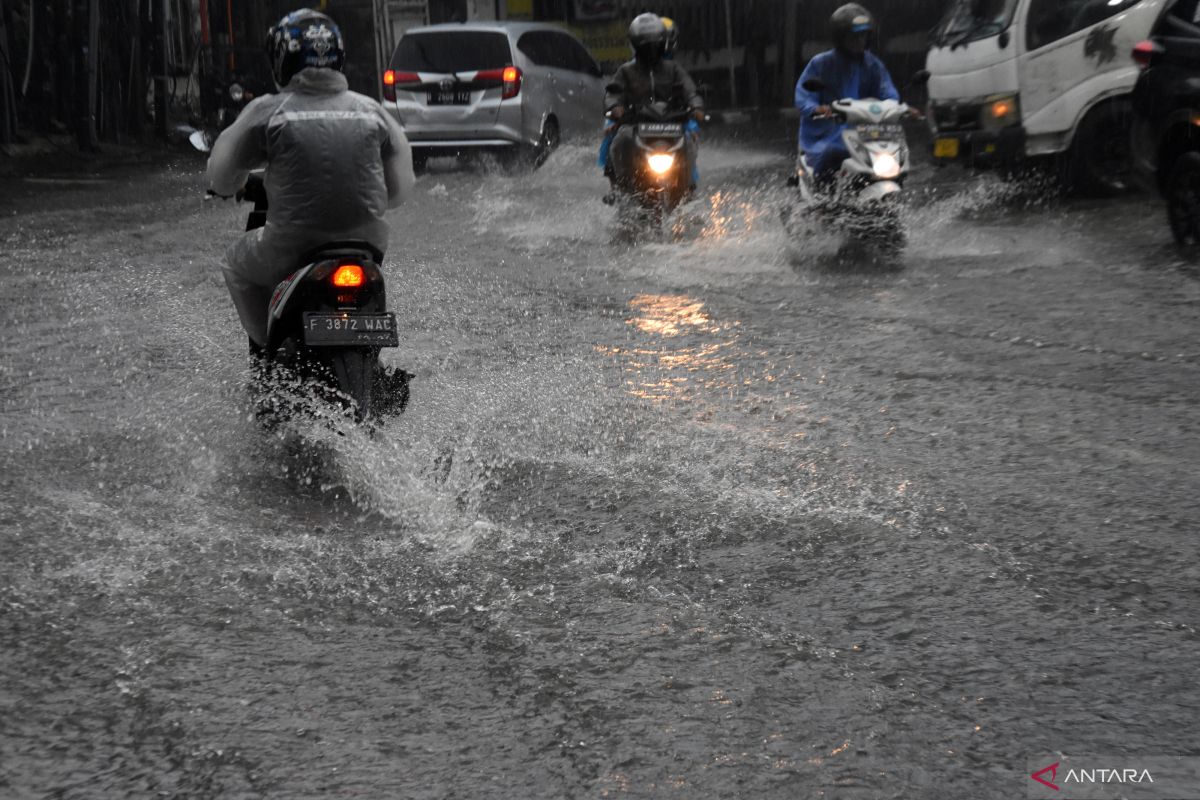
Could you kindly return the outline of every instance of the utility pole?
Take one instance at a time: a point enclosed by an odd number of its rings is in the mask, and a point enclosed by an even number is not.
[[[778,99],[786,101],[786,105],[791,106],[793,101],[793,87],[798,77],[797,65],[798,57],[797,49],[798,41],[798,21],[800,0],[787,0],[785,12],[785,36],[783,44],[781,85],[782,91],[786,96]]]
[[[731,99],[731,106],[736,109],[739,105],[736,79],[736,66],[734,62],[734,51],[732,25],[731,0],[724,0],[726,44],[726,49],[728,56],[728,65]]]
[[[155,109],[156,134],[161,138],[166,139],[168,135],[167,113],[168,109],[168,91],[167,84],[169,71],[168,66],[167,32],[169,22],[168,17],[167,0],[149,0],[151,7],[151,20],[153,28],[154,55]]]
[[[93,151],[98,149],[97,122],[99,62],[99,27],[100,21],[99,0],[90,0],[88,11],[87,58],[86,64],[87,74],[87,95],[85,129],[87,144],[86,150]]]

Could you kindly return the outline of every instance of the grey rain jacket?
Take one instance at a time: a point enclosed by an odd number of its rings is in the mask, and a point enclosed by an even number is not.
[[[617,105],[628,107],[646,105],[655,101],[665,101],[676,110],[692,110],[703,109],[703,100],[697,90],[694,82],[685,69],[671,59],[662,59],[651,69],[633,59],[619,68],[606,88],[605,109],[610,110]]]
[[[345,76],[337,70],[310,68],[301,71],[277,94],[259,96],[246,107],[233,124],[219,136],[209,158],[207,172],[211,187],[219,195],[230,196],[243,186],[250,170],[266,166],[265,185],[269,200],[268,223],[260,235],[264,240],[292,237],[309,248],[334,239],[364,239],[385,250],[389,236],[384,213],[400,204],[414,185],[409,144],[401,128],[374,99],[349,91]]]

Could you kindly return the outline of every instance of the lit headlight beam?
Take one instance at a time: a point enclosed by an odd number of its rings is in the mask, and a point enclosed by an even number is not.
[[[899,161],[893,153],[885,152],[872,153],[872,163],[873,169],[877,177],[884,179],[892,179],[898,177],[901,170]]]
[[[657,175],[662,175],[668,172],[673,166],[675,160],[674,155],[667,153],[655,153],[648,157],[649,168]]]

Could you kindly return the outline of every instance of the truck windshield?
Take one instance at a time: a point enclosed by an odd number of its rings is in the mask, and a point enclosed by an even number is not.
[[[933,41],[936,46],[953,48],[974,41],[997,35],[1008,28],[1011,23],[1018,0],[955,0],[933,32]]]

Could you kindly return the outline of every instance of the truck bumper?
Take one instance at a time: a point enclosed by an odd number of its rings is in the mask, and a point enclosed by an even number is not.
[[[936,164],[958,163],[973,168],[988,168],[1019,163],[1025,156],[1026,134],[1022,126],[1014,126],[993,131],[936,131],[933,137],[933,156]]]

